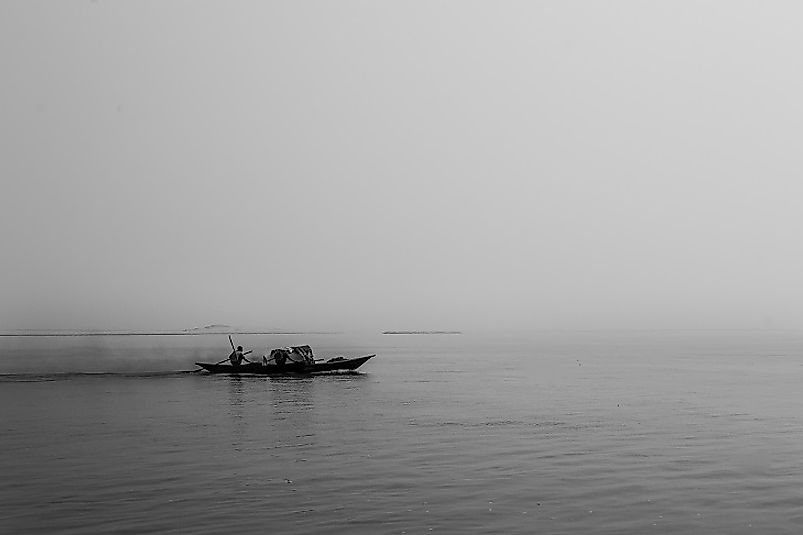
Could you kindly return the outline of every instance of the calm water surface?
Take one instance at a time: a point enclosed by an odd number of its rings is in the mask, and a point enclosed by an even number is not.
[[[226,357],[226,337],[0,338],[0,474],[0,531],[11,533],[397,533],[802,533],[803,517],[803,333],[769,332],[536,333],[525,336],[240,336],[237,341],[262,353],[269,347],[310,342],[318,356],[379,354],[357,374],[293,378],[229,377],[190,373],[194,360],[216,361]]]

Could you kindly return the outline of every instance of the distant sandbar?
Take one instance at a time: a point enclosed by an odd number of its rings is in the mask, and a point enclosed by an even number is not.
[[[460,331],[385,331],[381,334],[386,335],[459,335],[463,333]]]

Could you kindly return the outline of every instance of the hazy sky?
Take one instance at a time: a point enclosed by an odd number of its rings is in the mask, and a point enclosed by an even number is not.
[[[180,328],[211,323],[296,329],[433,328],[803,327],[803,149],[803,37],[800,2],[364,1],[4,1],[0,5],[0,328]]]

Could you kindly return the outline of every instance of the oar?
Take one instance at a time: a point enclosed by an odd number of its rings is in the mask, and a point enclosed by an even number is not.
[[[217,365],[225,363],[225,362],[230,360],[230,356],[226,358],[215,364]]]
[[[232,354],[231,354],[226,358],[215,364],[219,365],[224,363],[229,360],[236,350],[234,345],[233,342],[231,335],[228,335],[228,339],[229,339],[232,350]]]

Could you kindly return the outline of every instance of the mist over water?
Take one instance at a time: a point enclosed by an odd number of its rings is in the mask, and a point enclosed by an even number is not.
[[[384,5],[348,0],[336,4],[256,3],[236,10],[220,2],[168,3],[64,1],[45,4],[8,0],[0,18],[0,62],[6,69],[0,99],[2,249],[10,256],[0,277],[0,328],[181,328],[218,322],[279,329],[370,329],[591,328],[803,328],[803,265],[799,131],[803,77],[795,68],[803,38],[796,23],[803,11],[795,2],[772,6],[716,0],[702,4],[514,2],[504,6],[477,1]]]
[[[789,331],[715,332],[540,332],[525,337],[320,335],[295,338],[255,336],[237,338],[247,349],[310,342],[319,357],[378,353],[358,374],[291,378],[233,377],[174,372],[191,369],[195,360],[217,361],[226,356],[226,337],[145,337],[0,339],[0,401],[3,405],[0,511],[4,526],[17,532],[103,533],[113,531],[265,532],[266,527],[281,533],[533,533],[646,533],[799,533],[803,520],[798,488],[803,472],[798,446],[803,440],[800,385],[803,375],[803,334]]]

